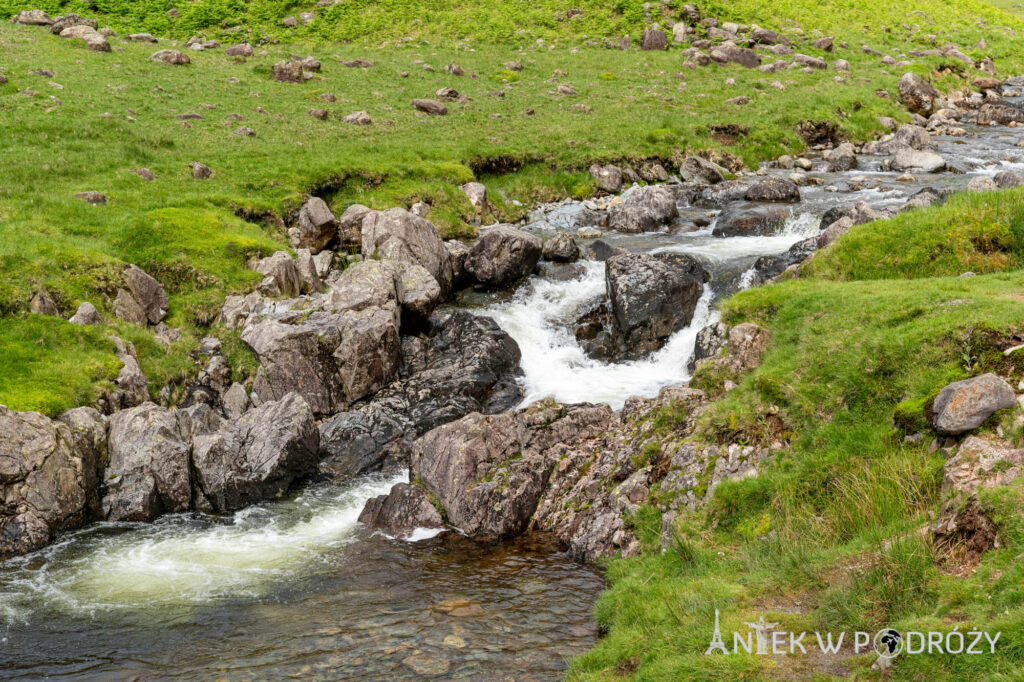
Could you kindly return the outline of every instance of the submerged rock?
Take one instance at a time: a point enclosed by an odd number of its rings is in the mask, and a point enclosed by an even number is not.
[[[439,529],[444,527],[443,518],[430,501],[428,493],[421,487],[404,483],[399,483],[391,488],[390,494],[378,496],[367,501],[358,519],[362,523],[371,528],[378,529],[393,537],[408,538],[416,529]]]

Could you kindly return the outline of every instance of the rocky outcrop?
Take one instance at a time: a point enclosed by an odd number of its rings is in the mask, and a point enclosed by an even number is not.
[[[129,265],[122,274],[124,283],[126,288],[118,290],[114,305],[115,314],[125,321],[142,325],[159,323],[166,316],[169,305],[167,294],[161,285],[150,275],[134,265]]]
[[[302,395],[316,415],[332,414],[344,409],[352,402],[371,395],[394,379],[398,368],[400,308],[393,270],[375,261],[367,261],[345,271],[340,282],[330,290],[326,309],[315,309],[307,314],[275,316],[250,315],[243,330],[242,339],[260,359],[263,371],[254,385],[254,390],[262,400],[279,399],[292,392]]]
[[[361,228],[363,257],[368,258],[378,258],[421,265],[435,277],[441,290],[442,297],[448,297],[452,288],[452,271],[449,253],[435,226],[427,220],[401,208],[395,208],[385,211],[372,211],[365,214]]]
[[[108,442],[108,459],[104,476],[105,490],[102,500],[104,518],[111,521],[149,521],[164,513],[188,511],[191,504],[191,479],[189,465],[191,422],[187,414],[148,402],[136,407],[116,412],[110,419]]]
[[[0,404],[0,556],[0,560],[38,549],[46,544],[60,531],[78,527],[98,517],[97,476],[104,455],[105,427],[99,413],[88,408],[75,409],[56,421],[34,412],[14,412]]]
[[[998,410],[1012,408],[1017,405],[1014,391],[1004,380],[993,374],[989,373],[969,379],[949,384],[940,391],[933,404],[933,424],[940,433],[951,435],[958,435],[979,427]]]
[[[663,185],[652,185],[633,189],[624,195],[621,202],[611,207],[608,214],[608,227],[622,232],[633,233],[656,230],[677,217],[678,213],[675,197],[671,190]]]
[[[421,487],[404,483],[397,483],[391,490],[389,494],[376,497],[367,501],[363,510],[359,517],[359,522],[397,538],[408,538],[416,529],[437,529],[445,527],[441,515],[430,501],[428,493]]]
[[[631,399],[620,414],[603,405],[561,405],[548,399],[517,412],[489,416],[475,413],[426,433],[411,445],[411,475],[443,509],[446,523],[477,539],[508,538],[531,529],[550,532],[579,560],[593,560],[607,556],[636,554],[641,548],[628,520],[646,501],[654,484],[671,484],[674,503],[685,507],[695,502],[694,491],[720,480],[755,473],[758,454],[738,448],[734,453],[698,449],[684,442],[706,400],[702,392],[681,387],[664,388],[657,400]],[[371,500],[363,514],[368,518],[388,517],[380,512],[387,504],[399,509],[422,505],[422,496],[403,487],[383,499]],[[658,449],[650,445],[650,427],[661,410],[672,411],[674,429],[659,435]],[[715,470],[709,481],[697,482],[698,473]],[[413,503],[403,503],[406,496],[413,497]]]
[[[403,363],[399,379],[366,402],[324,421],[320,428],[320,445],[323,469],[334,478],[345,478],[382,467],[390,461],[401,462],[403,449],[416,437],[431,429],[473,412],[496,413],[513,407],[522,400],[522,392],[515,379],[519,374],[520,351],[515,341],[491,319],[460,311],[433,320],[425,336],[405,337],[402,342]]]
[[[289,230],[289,235],[292,247],[297,249],[302,248],[308,249],[314,255],[326,248],[337,238],[339,223],[324,200],[318,197],[309,197],[303,204],[299,213],[297,225]]]
[[[319,433],[310,408],[298,394],[292,393],[277,401],[267,402],[247,412],[235,421],[222,420],[214,414],[205,415],[206,428],[195,436],[192,448],[192,466],[194,473],[195,500],[194,505],[197,510],[221,513],[232,511],[264,499],[274,499],[287,491],[296,480],[313,474],[318,469]],[[204,406],[199,410],[210,410]]]
[[[486,230],[469,252],[464,262],[465,271],[483,285],[493,288],[503,288],[511,286],[528,276],[534,271],[542,253],[543,244],[538,237],[508,225],[500,225]]]
[[[661,347],[667,338],[690,322],[703,289],[703,281],[684,269],[649,255],[628,253],[614,256],[606,260],[606,285],[616,327],[623,340],[628,356],[641,357]]]

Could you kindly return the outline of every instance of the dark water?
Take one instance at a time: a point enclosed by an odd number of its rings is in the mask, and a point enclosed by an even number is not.
[[[307,491],[294,500],[261,506],[223,522],[194,515],[174,516],[144,527],[102,525],[74,534],[61,544],[0,569],[0,605],[7,623],[0,637],[0,677],[7,679],[67,678],[93,680],[422,679],[426,678],[548,680],[562,677],[568,659],[593,645],[597,632],[590,610],[603,585],[599,569],[574,563],[541,536],[485,547],[452,533],[411,543],[368,534],[353,524],[361,498],[392,483],[378,477],[344,487],[324,486]]]

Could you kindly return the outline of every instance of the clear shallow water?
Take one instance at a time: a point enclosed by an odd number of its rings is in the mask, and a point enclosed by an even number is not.
[[[292,499],[251,508],[227,520],[188,514],[169,516],[154,524],[102,524],[66,537],[60,544],[6,565],[0,575],[0,679],[38,679],[45,676],[95,680],[162,679],[418,679],[424,671],[445,669],[444,678],[558,679],[568,659],[592,646],[597,631],[589,610],[603,583],[599,570],[576,564],[540,537],[486,548],[452,533],[410,544],[366,533],[355,522],[365,498],[385,491],[399,478],[368,477],[348,486],[316,485]]]

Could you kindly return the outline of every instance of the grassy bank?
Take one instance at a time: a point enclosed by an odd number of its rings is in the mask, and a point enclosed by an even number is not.
[[[784,153],[799,153],[805,144],[793,129],[803,119],[835,121],[849,139],[865,139],[881,132],[878,115],[905,117],[894,103],[875,94],[880,87],[894,91],[894,80],[872,56],[846,52],[858,77],[839,84],[830,72],[789,71],[776,78],[745,69],[713,67],[681,72],[679,54],[585,48],[578,53],[498,43],[472,51],[423,45],[371,50],[348,46],[268,45],[266,55],[240,61],[217,51],[190,53],[192,65],[175,68],[148,60],[157,47],[111,39],[122,51],[96,53],[38,28],[1,24],[0,41],[7,85],[0,85],[0,114],[6,122],[0,145],[0,291],[0,346],[36,360],[25,367],[0,369],[0,404],[53,413],[91,399],[117,371],[107,335],[34,334],[49,323],[29,319],[29,301],[38,290],[47,290],[66,318],[82,300],[92,301],[109,322],[119,267],[133,262],[158,277],[171,293],[169,325],[183,329],[184,341],[141,357],[154,393],[193,370],[189,352],[201,335],[223,333],[209,326],[224,295],[250,289],[258,278],[244,267],[249,258],[285,247],[284,230],[306,193],[324,196],[338,213],[355,201],[380,208],[425,201],[433,206],[429,216],[448,236],[471,236],[471,208],[457,185],[475,178],[487,184],[497,220],[517,220],[535,202],[592,193],[587,167],[593,161],[673,164],[700,149],[736,156],[749,166]],[[303,85],[277,83],[269,77],[273,63],[294,53],[312,53],[324,63],[320,77]],[[441,87],[454,87],[469,100],[450,103],[447,117],[419,118],[409,104],[414,97],[428,97]],[[743,133],[730,145],[715,139],[713,126],[735,124]],[[88,189],[105,193],[108,205],[93,208],[73,196]],[[187,164],[201,160],[215,172],[209,181],[192,180]],[[342,123],[342,115],[365,110],[375,123],[364,127]],[[347,68],[339,61],[370,58],[371,68]],[[130,171],[148,167],[157,178],[147,183]],[[471,75],[456,77],[443,71],[453,61]],[[752,98],[746,107],[724,103],[742,93]],[[327,108],[328,121],[309,117],[310,108]],[[576,95],[556,94],[559,83],[573,85]],[[521,73],[505,68],[509,59],[523,63]],[[255,131],[255,138],[234,134],[243,125]],[[96,353],[105,357],[101,371],[90,364]],[[231,359],[238,370],[249,363],[244,355]],[[54,355],[61,356],[62,371],[52,372]],[[113,324],[109,330],[130,335],[134,332]]]
[[[905,656],[897,660],[892,679],[1013,679],[1024,661],[1024,601],[1020,592],[1024,489],[1020,483],[983,492],[982,503],[999,525],[1004,547],[989,553],[975,573],[959,578],[943,567],[926,531],[941,502],[943,455],[928,453],[929,437],[919,443],[904,443],[901,427],[926,428],[921,405],[945,383],[989,370],[1020,379],[1024,366],[998,352],[1024,320],[1024,274],[1018,270],[1019,245],[1015,237],[997,241],[980,268],[977,254],[954,237],[983,225],[1012,232],[1024,216],[1023,193],[1019,190],[993,195],[956,197],[944,207],[861,226],[815,257],[805,278],[741,293],[726,304],[726,320],[759,322],[771,330],[773,342],[762,366],[713,406],[702,426],[703,436],[728,442],[763,442],[768,415],[780,417],[792,445],[756,478],[720,484],[709,506],[679,524],[676,545],[669,552],[610,564],[611,587],[597,608],[608,635],[594,651],[575,662],[572,679],[603,679],[625,673],[640,679],[830,679],[852,673],[868,679],[875,656],[703,656],[712,632],[715,609],[721,609],[723,632],[748,631],[743,623],[765,616],[790,631],[876,631],[884,626],[923,631],[979,628],[1004,634],[997,656]],[[986,426],[1014,433],[1009,417]],[[993,274],[964,278],[955,276],[973,267]],[[937,259],[934,244],[950,246]]]

